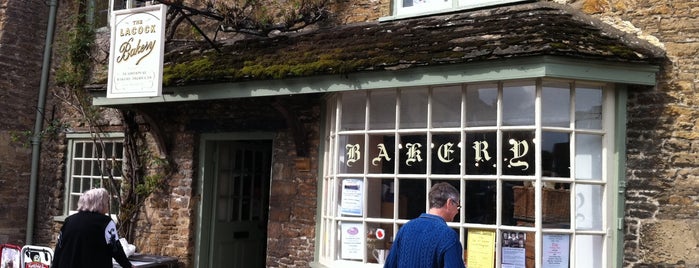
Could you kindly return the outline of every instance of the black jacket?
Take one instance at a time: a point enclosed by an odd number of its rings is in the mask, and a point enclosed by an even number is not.
[[[132,266],[128,260],[118,240],[116,240],[116,229],[109,226],[113,219],[105,215],[94,212],[81,211],[66,218],[60,232],[58,241],[54,253],[53,268],[113,268],[112,257],[124,268],[131,268]],[[107,237],[110,238],[108,243]]]

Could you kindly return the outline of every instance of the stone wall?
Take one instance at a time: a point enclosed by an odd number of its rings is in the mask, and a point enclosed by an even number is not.
[[[240,99],[225,101],[147,105],[140,106],[139,110],[147,112],[157,126],[143,123],[142,129],[149,131],[149,135],[154,135],[153,129],[159,129],[169,156],[176,170],[159,191],[149,198],[139,216],[134,241],[129,241],[137,246],[138,252],[178,257],[182,267],[192,267],[196,234],[196,220],[201,194],[196,191],[199,176],[197,172],[200,134],[208,133],[263,131],[275,133],[273,153],[273,162],[268,233],[267,267],[308,267],[313,258],[314,249],[317,178],[317,160],[319,113],[317,97],[305,96],[281,100],[282,105],[294,112],[306,133],[312,166],[310,172],[300,172],[294,168],[296,154],[294,136],[281,116],[270,104],[280,99],[270,98]]]
[[[29,191],[31,152],[30,133],[33,129],[36,115],[37,97],[39,89],[43,50],[47,25],[48,9],[43,0],[9,0],[0,2],[0,166],[0,243],[8,243],[23,245],[26,237],[27,211],[27,198]],[[51,107],[47,107],[50,115]]]
[[[699,267],[699,122],[699,57],[699,2],[694,0],[587,0],[577,2],[585,11],[608,21],[615,22],[631,32],[655,37],[667,52],[667,61],[663,64],[656,88],[633,88],[629,94],[627,136],[627,177],[624,262],[626,267]]]

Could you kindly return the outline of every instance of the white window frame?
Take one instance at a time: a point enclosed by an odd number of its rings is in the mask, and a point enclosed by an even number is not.
[[[526,227],[501,225],[499,221],[492,225],[466,223],[462,212],[457,218],[462,218],[456,222],[450,222],[448,226],[459,230],[462,244],[466,248],[465,234],[468,228],[488,229],[496,231],[496,268],[501,267],[501,247],[500,242],[501,230],[531,232],[535,232],[535,267],[542,267],[542,240],[544,234],[570,234],[570,268],[592,267],[587,263],[591,258],[576,258],[578,239],[593,237],[601,239],[599,254],[593,261],[599,261],[602,267],[613,266],[613,245],[615,210],[611,207],[614,203],[615,193],[613,186],[617,185],[609,179],[614,177],[614,165],[609,162],[614,159],[615,97],[614,85],[609,83],[546,79],[536,79],[535,118],[541,118],[542,114],[542,81],[554,81],[571,82],[571,127],[558,127],[542,126],[540,119],[530,127],[536,131],[536,137],[541,137],[543,131],[571,133],[570,142],[575,149],[575,138],[578,134],[600,135],[602,140],[601,157],[601,177],[597,180],[586,180],[576,179],[575,167],[576,151],[571,148],[571,172],[570,179],[542,177],[541,166],[537,161],[537,170],[531,181],[537,186],[545,182],[558,182],[569,183],[571,193],[576,193],[576,186],[600,186],[602,201],[599,213],[601,226],[592,230],[577,229],[575,217],[571,218],[569,228],[554,229],[542,227],[541,206],[537,205],[535,227]],[[400,226],[408,221],[403,219],[384,219],[371,218],[366,215],[356,218],[349,218],[340,214],[337,208],[339,196],[338,178],[347,178],[346,174],[338,174],[338,160],[345,152],[339,141],[338,136],[344,134],[364,134],[365,138],[373,132],[367,126],[362,130],[349,130],[341,131],[340,120],[342,109],[339,94],[329,100],[326,122],[325,150],[324,154],[319,226],[318,259],[320,265],[326,267],[380,267],[380,264],[368,263],[368,253],[364,251],[364,257],[361,261],[343,260],[338,257],[340,245],[338,231],[340,221],[352,221],[363,224],[365,230],[369,223],[392,223],[394,233],[389,235],[394,236]],[[575,84],[599,86],[602,90],[602,122],[601,129],[583,129],[575,128]],[[365,188],[362,201],[364,212],[370,205]],[[499,84],[498,104],[502,102],[502,82],[512,81],[491,81]],[[570,212],[574,215],[577,198],[570,198]],[[541,204],[541,187],[536,187],[536,204]],[[536,144],[535,154],[538,162],[541,157],[541,144]],[[368,125],[370,118],[370,108],[367,104],[364,123]],[[362,162],[357,164],[369,165],[370,155],[364,153]],[[473,175],[461,174],[457,180],[466,181]],[[500,174],[495,176],[496,181],[512,179]],[[498,123],[494,128],[500,133],[505,128]],[[357,176],[367,182],[368,172]],[[465,112],[464,105],[465,95],[462,101],[462,122]],[[435,130],[430,128],[428,122],[428,128],[421,130],[427,133]],[[498,117],[501,117],[502,105],[498,105]],[[501,183],[498,182],[498,196],[501,196]],[[501,215],[501,205],[498,205],[496,214]],[[399,134],[402,129],[396,128],[394,133]],[[463,123],[460,132],[467,129]],[[393,212],[399,209],[395,203]],[[464,84],[463,88],[468,88],[470,84]],[[430,180],[429,171],[425,179]],[[412,128],[410,132],[421,131]],[[401,104],[397,100],[396,109]],[[366,153],[368,149],[364,148],[362,152]],[[377,133],[385,133],[384,129]],[[497,163],[503,163],[500,158]]]
[[[388,20],[424,16],[442,13],[479,8],[520,2],[530,1],[532,0],[412,0],[415,1],[423,1],[427,3],[407,7],[403,7],[403,2],[406,0],[392,0],[391,5],[392,8],[390,16],[381,18],[380,20]],[[433,4],[433,2],[440,2],[437,4]]]
[[[66,157],[65,185],[64,212],[64,216],[72,215],[78,211],[70,209],[78,206],[74,204],[82,193],[90,189],[103,187],[109,189],[110,187],[101,183],[109,178],[100,174],[95,174],[92,170],[95,166],[89,165],[91,170],[86,173],[83,171],[76,171],[75,161],[83,161],[86,163],[97,162],[103,166],[105,160],[116,162],[117,165],[123,166],[123,153],[124,133],[107,133],[101,134],[101,140],[105,143],[112,143],[114,144],[121,143],[122,152],[121,153],[122,158],[105,159],[104,157],[85,157],[85,154],[81,152],[83,157],[76,157],[76,153],[75,149],[76,143],[92,144],[93,153],[99,141],[94,139],[92,134],[84,133],[72,133],[66,135],[68,142]],[[80,185],[79,189],[74,188],[74,182],[78,179],[88,179],[92,180],[89,186]],[[109,213],[115,218],[118,213],[118,206],[113,202],[118,199],[110,200],[110,209]],[[123,176],[114,176],[114,178],[119,184],[123,180]],[[111,147],[116,149],[116,146]]]
[[[149,0],[87,0],[87,11],[86,18],[88,23],[93,25],[94,28],[108,27],[111,21],[111,16],[112,12],[116,10],[127,9],[146,6],[151,5],[155,3],[155,1]],[[98,17],[102,17],[104,25],[94,25]],[[108,1],[108,6],[103,7],[106,9],[99,9],[98,3],[103,3],[106,1]],[[123,8],[121,5],[117,5],[117,2],[123,2]]]

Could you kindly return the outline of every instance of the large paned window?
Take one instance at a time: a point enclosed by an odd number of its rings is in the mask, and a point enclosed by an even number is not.
[[[393,16],[409,16],[422,15],[434,13],[476,8],[487,6],[499,5],[507,3],[527,1],[529,0],[392,0]]]
[[[319,239],[320,263],[334,267],[380,266],[378,258],[391,246],[393,237],[404,224],[428,210],[427,192],[434,183],[447,182],[459,189],[462,208],[454,221],[447,224],[459,235],[464,248],[464,259],[475,267],[609,267],[610,238],[608,205],[612,196],[608,184],[608,160],[613,144],[613,93],[609,84],[546,79],[530,80],[342,92],[329,99],[322,188],[321,225]]]
[[[66,167],[66,208],[63,210],[68,214],[72,214],[77,212],[77,204],[80,197],[85,191],[96,188],[105,188],[115,197],[120,193],[122,181],[123,148],[123,139],[118,134],[113,135],[109,138],[103,138],[99,140],[94,140],[86,135],[76,134],[69,138],[68,158]],[[112,198],[110,205],[110,214],[116,215],[118,213],[119,205],[116,198]]]

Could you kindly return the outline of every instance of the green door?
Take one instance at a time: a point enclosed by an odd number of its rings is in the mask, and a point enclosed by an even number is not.
[[[267,140],[248,140],[244,141],[216,141],[213,161],[215,161],[212,197],[212,205],[210,261],[210,267],[265,267],[267,232],[269,189],[271,168],[271,154],[272,150],[271,141]]]

